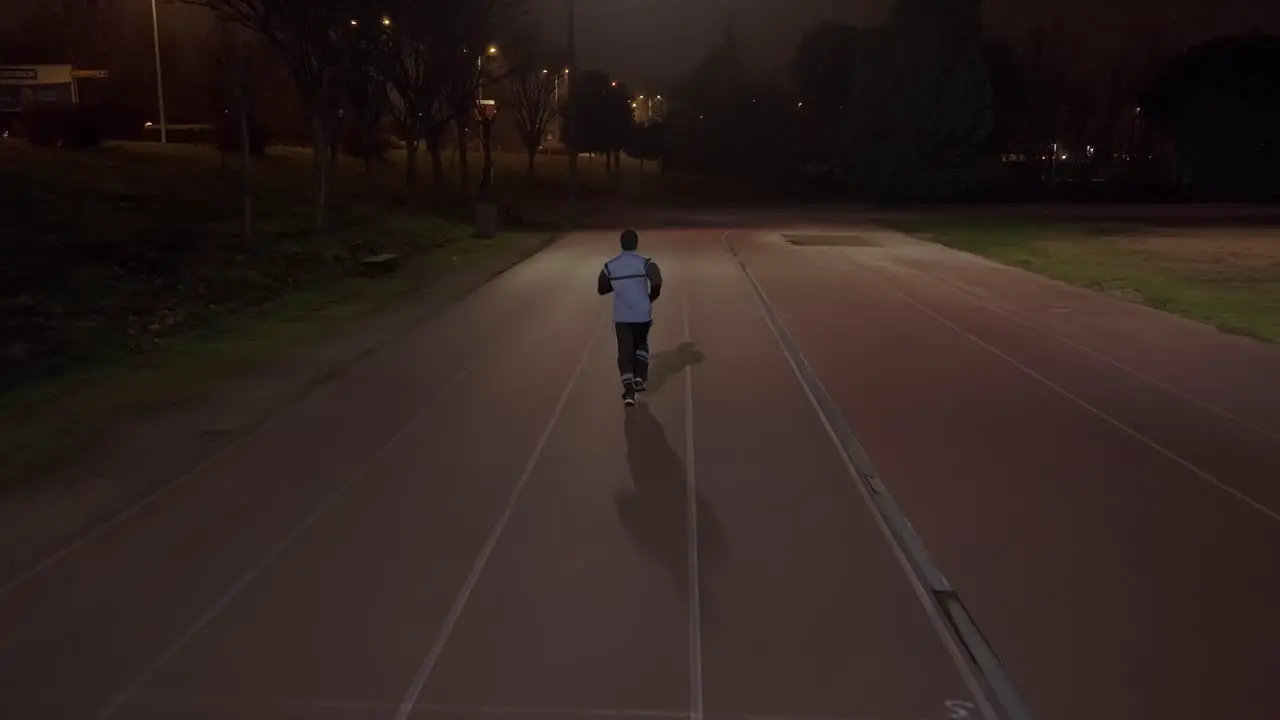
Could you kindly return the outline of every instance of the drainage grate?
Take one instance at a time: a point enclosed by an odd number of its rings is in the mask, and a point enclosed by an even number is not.
[[[787,242],[795,246],[804,247],[879,247],[879,243],[861,235],[851,234],[793,234],[783,235]]]

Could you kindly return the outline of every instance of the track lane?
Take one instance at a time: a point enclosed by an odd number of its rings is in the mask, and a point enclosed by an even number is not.
[[[545,298],[564,298],[561,288],[595,264],[593,255],[580,256],[571,244],[518,269],[438,320],[409,335],[391,351],[376,356],[293,407],[252,438],[122,520],[107,527],[35,575],[0,595],[0,714],[16,717],[89,717],[145,671],[271,548],[327,497],[355,475],[393,434],[486,352],[487,342],[510,333],[502,321],[515,322],[545,306]]]
[[[1280,575],[1268,558],[1280,544],[1280,525],[1234,498],[881,285],[879,270],[848,271],[830,257],[816,258],[784,245],[771,232],[737,236],[742,251],[944,572],[954,584],[1039,718],[1254,717],[1260,708],[1280,707],[1280,697],[1263,669],[1280,665],[1280,626],[1268,605]]]

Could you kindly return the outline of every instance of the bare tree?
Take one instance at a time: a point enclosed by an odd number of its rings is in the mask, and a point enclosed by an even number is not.
[[[393,5],[396,14],[389,16],[391,48],[382,58],[385,64],[384,73],[390,89],[390,113],[406,146],[406,184],[414,185],[417,178],[417,158],[420,144],[425,142],[431,160],[433,180],[437,188],[443,187],[445,173],[441,149],[443,135],[452,116],[446,93],[450,65],[443,56],[444,52],[455,53],[440,34],[441,24],[428,6],[412,0],[403,0]]]
[[[314,226],[317,231],[325,230],[332,161],[332,102],[337,80],[335,69],[342,66],[346,51],[346,30],[362,10],[360,0],[182,0],[187,3],[208,7],[222,21],[242,26],[261,35],[284,59],[308,114],[313,151],[314,201]]]
[[[546,70],[527,70],[510,75],[509,82],[513,103],[512,112],[520,137],[528,156],[528,172],[533,175],[537,153],[558,110],[555,100],[555,83],[558,76]]]
[[[349,113],[349,123],[359,144],[359,154],[364,162],[366,173],[371,173],[374,161],[381,159],[377,126],[389,110],[390,101],[387,57],[393,52],[395,46],[391,31],[392,20],[385,7],[388,3],[383,0],[352,0],[355,12],[345,27],[341,42],[346,48],[343,62],[339,69],[342,77],[341,85],[345,108]]]

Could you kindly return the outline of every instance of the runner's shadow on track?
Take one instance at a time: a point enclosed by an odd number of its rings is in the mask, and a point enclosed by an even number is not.
[[[669,443],[663,427],[643,403],[626,410],[624,427],[633,488],[618,494],[615,500],[619,521],[641,552],[664,567],[681,598],[687,598],[689,585],[688,484],[684,462]],[[726,538],[714,507],[698,492],[695,497],[698,533],[696,545],[702,621],[709,624],[715,621],[716,609],[710,581],[726,567],[729,554]]]
[[[684,368],[699,364],[705,360],[705,354],[698,350],[694,342],[687,341],[681,343],[674,349],[657,352],[652,355],[647,386],[649,392],[658,392],[666,381],[679,374]]]

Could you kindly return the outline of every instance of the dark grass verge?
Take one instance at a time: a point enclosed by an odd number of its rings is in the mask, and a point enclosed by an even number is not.
[[[0,142],[0,184],[8,189],[0,204],[7,221],[0,248],[0,423],[0,488],[37,479],[49,473],[72,449],[79,458],[105,432],[159,410],[196,401],[225,381],[299,351],[430,286],[461,294],[546,245],[548,233],[505,233],[493,240],[472,239],[470,226],[433,215],[407,191],[364,176],[357,162],[342,162],[335,180],[331,229],[321,237],[309,231],[308,165],[304,154],[283,152],[254,161],[256,218],[253,241],[242,239],[238,222],[239,174],[210,149],[113,146],[91,151],[40,148]],[[402,260],[386,272],[372,272],[361,260],[380,253],[397,253]]]

